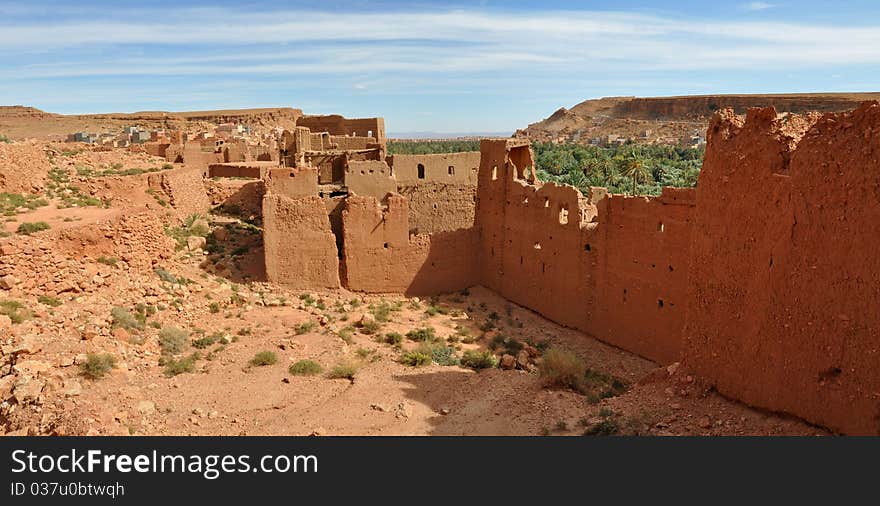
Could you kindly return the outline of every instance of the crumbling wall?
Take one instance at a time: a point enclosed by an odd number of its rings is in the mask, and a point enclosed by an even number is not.
[[[352,161],[347,162],[345,169],[343,183],[353,194],[364,196],[372,196],[382,200],[389,193],[394,193],[397,189],[397,183],[391,176],[390,167],[383,161]]]
[[[126,278],[130,269],[145,271],[151,269],[155,262],[170,257],[174,251],[174,241],[166,235],[160,218],[151,212],[141,212],[134,214],[119,214],[107,220],[59,230],[53,230],[34,236],[14,236],[0,243],[0,294],[16,297],[36,293],[55,296],[66,293],[93,292],[119,278]],[[93,262],[100,256],[116,258],[119,262],[112,268]],[[90,261],[83,257],[92,257]]]
[[[693,190],[667,188],[661,197],[606,197],[603,191],[596,191],[588,200],[574,187],[536,181],[529,169],[533,160],[526,140],[484,140],[481,145],[482,152],[476,221],[481,238],[479,259],[482,283],[510,300],[532,309],[561,324],[582,330],[602,340],[662,363],[669,363],[679,359],[684,315]]]
[[[472,228],[474,224],[476,193],[475,185],[432,183],[425,183],[414,185],[398,185],[397,192],[408,200],[410,232],[428,234],[444,231]]]
[[[167,196],[169,202],[177,213],[182,216],[207,212],[210,207],[210,203],[203,180],[204,170],[198,167],[187,167],[180,168],[152,173],[148,174],[148,186],[155,191],[160,191]]]
[[[400,184],[413,184],[427,182],[454,183],[477,185],[477,174],[481,158],[480,152],[462,152],[460,153],[416,155],[395,154],[389,157],[394,176]]]
[[[291,198],[271,191],[264,196],[263,203],[264,240],[266,276],[269,281],[286,285],[294,289],[332,289],[340,287],[339,272],[339,260],[335,237],[332,231],[328,212],[320,198],[316,196]]]
[[[208,165],[208,176],[212,178],[218,177],[263,178],[269,169],[277,167],[277,163],[269,161],[252,161],[248,162],[241,162],[214,164]]]
[[[515,302],[530,308],[561,324],[585,330],[589,318],[588,310],[592,305],[594,273],[590,263],[591,258],[583,248],[588,233],[586,215],[580,211],[582,196],[575,188],[552,184],[531,184],[521,177],[525,167],[532,164],[528,140],[482,140],[481,145],[482,156],[476,213],[476,223],[481,235],[480,255],[482,284]],[[566,220],[560,220],[561,210],[567,210]]]
[[[305,168],[285,168],[269,169],[265,177],[266,193],[274,193],[294,199],[316,196],[318,193],[318,171],[313,168],[303,167]]]
[[[398,195],[390,195],[384,206],[374,197],[351,196],[346,199],[342,215],[344,235],[344,264],[345,286],[352,290],[379,293],[403,293],[411,295],[446,293],[471,286],[476,278],[474,253],[478,236],[473,229],[414,235],[409,235],[408,206],[405,198]]]
[[[880,257],[876,254],[880,232],[880,193],[876,178],[880,170],[880,106],[874,101],[851,112],[825,115],[814,124],[810,119],[778,120],[774,109],[750,110],[744,123],[728,110],[711,120],[707,150],[697,192],[697,210],[692,241],[691,275],[684,360],[689,369],[711,380],[720,392],[759,407],[792,413],[813,422],[850,434],[880,434],[880,310]]]
[[[265,184],[261,181],[219,179],[205,182],[209,199],[212,206],[222,206],[225,211],[248,218],[260,218],[262,214],[262,200],[265,190]]]
[[[385,135],[384,118],[359,118],[347,119],[340,115],[310,115],[298,118],[297,123],[297,127],[307,127],[313,132],[327,132],[333,135],[368,137],[373,137],[384,143]]]

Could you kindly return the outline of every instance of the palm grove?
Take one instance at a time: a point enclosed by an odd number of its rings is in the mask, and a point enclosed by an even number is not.
[[[572,185],[586,193],[591,186],[606,187],[611,193],[638,195],[659,195],[663,186],[686,187],[696,186],[704,152],[703,148],[689,148],[666,145],[641,145],[629,144],[605,148],[572,144],[534,143],[536,169],[540,180]],[[390,142],[389,153],[412,154],[444,153],[479,150],[479,141],[462,141],[449,141]]]

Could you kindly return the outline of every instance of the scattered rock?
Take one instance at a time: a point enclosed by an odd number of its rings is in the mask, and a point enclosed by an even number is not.
[[[4,276],[0,277],[0,289],[10,290],[18,284],[18,280],[12,275],[11,274]]]
[[[225,227],[220,227],[213,230],[212,234],[215,240],[220,241],[226,241],[229,237],[229,230]]]
[[[370,409],[381,412],[387,412],[388,408],[385,406],[381,404],[375,404],[375,403],[370,405]]]
[[[519,369],[529,370],[531,366],[530,361],[530,356],[527,350],[523,349],[518,352],[516,359],[516,367],[521,368]]]
[[[187,243],[187,249],[190,251],[200,250],[204,248],[206,244],[206,238],[199,236],[189,236],[186,241]]]
[[[43,348],[35,336],[25,336],[13,350],[13,354],[20,355],[26,355],[24,354],[32,355],[36,354]]]
[[[513,370],[516,366],[516,359],[513,355],[505,354],[501,356],[500,364],[500,368],[506,370]]]
[[[78,381],[74,380],[66,380],[63,385],[63,395],[66,397],[70,397],[79,396],[82,392],[82,386]]]
[[[138,403],[136,408],[138,412],[145,415],[152,414],[156,411],[155,404],[151,401],[147,400],[143,400]]]

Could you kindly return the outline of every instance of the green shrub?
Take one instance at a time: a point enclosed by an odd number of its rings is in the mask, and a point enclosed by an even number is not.
[[[428,365],[433,361],[430,355],[417,351],[410,351],[402,354],[399,360],[402,364],[416,367]]]
[[[349,345],[353,344],[353,336],[354,330],[351,326],[347,326],[340,330],[338,334],[339,336],[345,343]]]
[[[203,337],[195,340],[192,342],[192,346],[199,349],[203,349],[208,347],[220,341],[224,338],[224,334],[221,332],[216,332],[211,335]]]
[[[399,333],[395,332],[387,333],[382,337],[382,342],[389,344],[393,346],[399,346],[402,344],[404,336]]]
[[[458,365],[460,362],[459,358],[456,356],[454,348],[440,344],[434,344],[422,343],[416,350],[423,353],[428,353],[433,361],[439,365],[444,366],[449,366]]]
[[[359,327],[361,333],[368,335],[376,334],[381,331],[382,325],[379,321],[371,320],[366,322],[361,323]]]
[[[159,333],[159,343],[163,353],[173,355],[181,352],[184,350],[189,339],[189,332],[183,329],[176,327],[163,327]]]
[[[406,334],[406,337],[411,340],[419,342],[433,342],[438,339],[436,335],[435,331],[433,327],[426,327],[424,328],[414,329]]]
[[[209,312],[212,314],[216,314],[220,312],[220,307],[219,303],[215,302],[212,302],[209,306]]]
[[[0,314],[8,316],[13,324],[19,324],[31,317],[31,313],[25,307],[21,302],[9,299],[0,300]]]
[[[571,352],[557,348],[551,348],[544,353],[541,363],[539,367],[540,374],[547,386],[552,386],[568,388],[581,392],[584,392],[584,378],[587,369],[583,360]]]
[[[379,304],[371,307],[371,312],[377,322],[384,323],[389,322],[391,318],[391,313],[401,310],[399,305],[390,305],[387,301],[383,301]]]
[[[97,259],[97,262],[106,265],[110,266],[114,266],[118,263],[118,259],[115,257],[108,257],[102,256]]]
[[[347,362],[338,364],[331,369],[327,376],[328,378],[333,379],[340,379],[345,378],[353,381],[355,377],[357,370],[357,365],[350,363]]]
[[[604,420],[592,425],[586,429],[583,435],[588,436],[610,436],[616,434],[620,431],[620,424],[613,418],[605,418]]]
[[[308,321],[302,323],[295,326],[294,330],[296,335],[301,335],[310,332],[315,328],[316,324],[312,321]]]
[[[113,369],[116,364],[116,359],[108,353],[89,353],[85,362],[81,366],[81,373],[89,379],[100,379]]]
[[[306,376],[316,375],[321,373],[324,369],[318,363],[312,360],[307,359],[303,360],[300,360],[296,362],[289,367],[289,372],[291,375]]]
[[[272,365],[277,363],[277,357],[276,353],[269,351],[261,351],[256,354],[249,362],[251,366],[263,366]]]
[[[40,231],[47,230],[51,227],[45,222],[40,221],[38,222],[29,222],[21,223],[18,228],[17,231],[18,234],[29,235]]]
[[[470,350],[465,351],[460,361],[462,366],[477,370],[497,367],[498,363],[497,358],[489,351]]]
[[[200,357],[200,355],[197,351],[187,356],[179,359],[177,359],[166,357],[161,360],[165,368],[165,375],[169,377],[184,373],[190,373],[194,371],[196,362]]]
[[[63,303],[60,299],[46,295],[40,295],[37,300],[42,304],[53,307],[57,307],[63,304]]]
[[[117,327],[129,330],[143,330],[144,324],[134,315],[127,309],[117,306],[111,309],[112,327]]]

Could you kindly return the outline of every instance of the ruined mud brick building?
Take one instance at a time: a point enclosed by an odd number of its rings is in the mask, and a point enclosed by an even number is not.
[[[715,115],[707,132],[708,145],[697,189],[665,188],[657,198],[610,195],[600,187],[584,195],[574,187],[537,181],[527,139],[482,140],[480,153],[386,157],[381,119],[355,126],[343,119],[310,124],[322,133],[298,128],[286,136],[286,159],[292,166],[260,169],[266,268],[268,280],[302,289],[346,288],[361,292],[431,295],[482,285],[552,320],[663,364],[678,362],[715,386],[722,394],[768,410],[786,412],[847,434],[880,434],[880,258],[876,254],[880,222],[880,104],[871,101],[850,112],[778,117],[774,109],[751,109],[744,119],[725,109]]]

